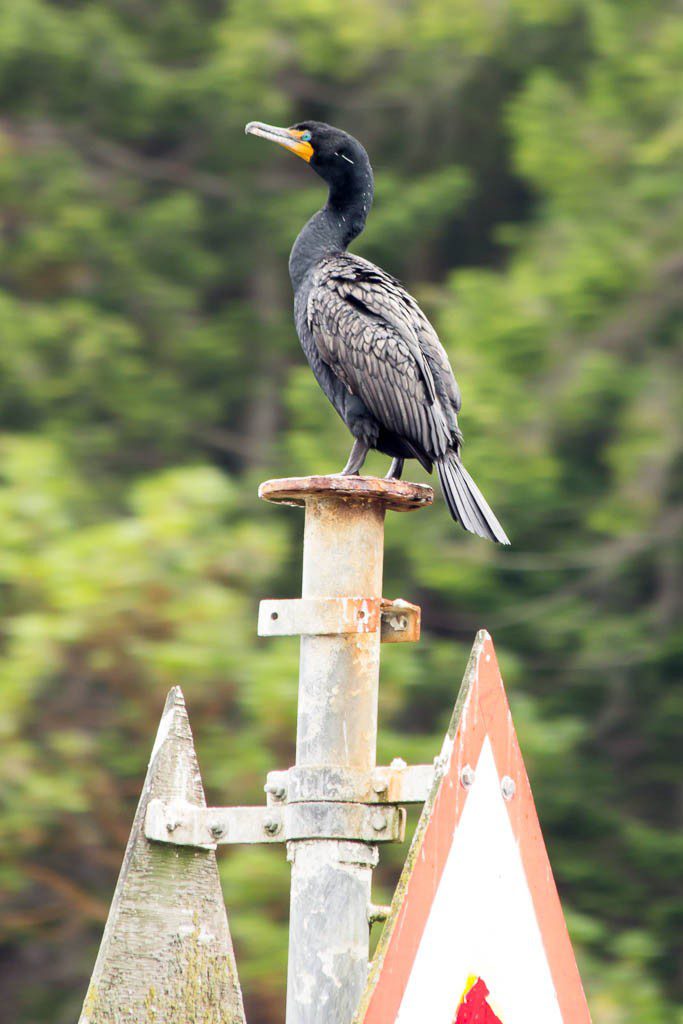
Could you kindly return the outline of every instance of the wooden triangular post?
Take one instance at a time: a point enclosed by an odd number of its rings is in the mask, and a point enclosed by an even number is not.
[[[149,842],[143,831],[149,800],[184,801],[204,808],[206,803],[184,699],[180,687],[173,688],[168,695],[91,981],[78,1024],[244,1024],[243,1003],[214,851]]]

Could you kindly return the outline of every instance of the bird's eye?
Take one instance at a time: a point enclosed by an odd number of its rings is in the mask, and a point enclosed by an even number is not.
[[[302,133],[300,137],[301,141],[305,142],[309,142],[311,141],[312,135],[310,131],[307,130],[303,132]]]

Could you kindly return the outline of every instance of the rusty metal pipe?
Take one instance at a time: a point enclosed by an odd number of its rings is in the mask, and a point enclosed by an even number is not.
[[[372,869],[378,861],[377,845],[365,842],[311,839],[288,842],[288,857],[292,866],[286,1024],[350,1024],[366,981],[369,955],[368,909],[370,905]],[[400,481],[358,477],[311,477],[268,482],[260,486],[260,496],[268,500],[306,506],[302,585],[302,598],[381,598],[385,509],[412,509],[431,503],[432,488]],[[370,771],[375,767],[381,630],[370,632],[340,632],[323,635],[303,634],[301,641],[296,767],[338,767]],[[355,614],[366,615],[361,602]]]
[[[301,647],[296,761],[298,765],[336,765],[371,770],[375,765],[380,646],[380,630],[372,633],[357,633],[301,637]],[[302,589],[302,597],[354,597],[381,598],[383,558],[384,507],[365,501],[361,503],[331,498],[315,498],[306,503]],[[360,607],[358,615],[369,614]]]
[[[378,861],[377,847],[358,843],[291,843],[288,853],[292,867],[286,1024],[312,1024],[323,1021],[344,1024],[351,1020],[365,985],[369,956],[368,906],[370,902],[372,869]],[[296,765],[338,765],[370,770],[375,766],[379,675],[380,631],[368,634],[359,633],[301,637]],[[321,496],[306,502],[302,588],[302,597],[341,596],[382,597],[384,507]]]

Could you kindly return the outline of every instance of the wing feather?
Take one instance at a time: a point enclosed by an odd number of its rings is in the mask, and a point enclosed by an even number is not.
[[[451,406],[456,415],[461,406],[460,392],[447,355],[433,327],[415,300],[396,279],[364,259],[345,253],[334,258],[334,276],[340,286],[366,303],[369,308],[376,310],[401,333],[409,337],[417,336],[428,369],[431,373],[438,398]]]
[[[431,457],[442,454],[460,438],[456,415],[460,405],[459,392],[447,357],[433,329],[415,301],[394,279],[366,261],[349,254],[340,254],[323,262],[316,272],[308,298],[307,313],[308,325],[322,359],[350,392],[358,396],[381,425],[412,442]]]

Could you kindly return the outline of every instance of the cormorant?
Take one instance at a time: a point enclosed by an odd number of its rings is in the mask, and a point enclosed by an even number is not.
[[[364,147],[348,133],[321,122],[305,121],[287,129],[250,121],[245,132],[276,142],[305,160],[329,186],[328,203],[305,224],[290,251],[289,270],[295,296],[294,306],[296,327],[304,351],[318,383],[355,438],[343,475],[358,474],[371,447],[393,457],[387,478],[400,478],[405,458],[415,458],[430,472],[435,464],[450,515],[469,532],[508,545],[507,535],[460,460],[462,436],[457,421],[462,399],[446,353],[427,318],[414,299],[397,280],[367,260],[347,252],[348,245],[362,232],[373,200],[374,183],[371,165]]]

